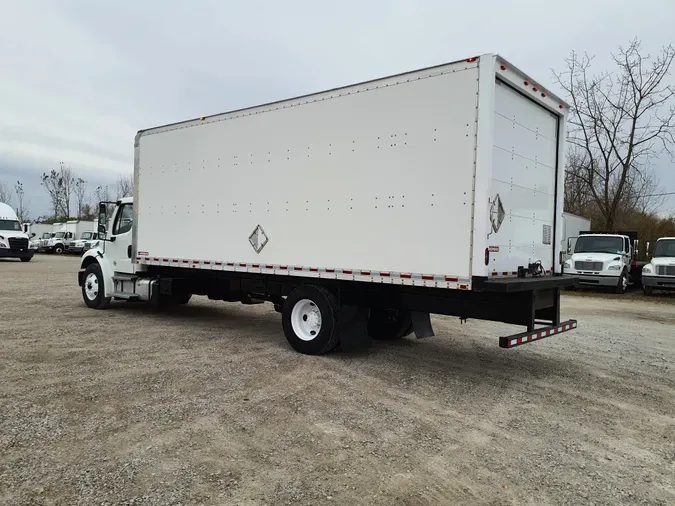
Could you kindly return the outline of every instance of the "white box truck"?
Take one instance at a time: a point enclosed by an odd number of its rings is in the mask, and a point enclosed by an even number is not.
[[[85,304],[95,309],[107,306],[112,299],[186,303],[192,295],[247,303],[270,301],[281,314],[284,333],[291,346],[303,353],[319,355],[341,344],[344,350],[367,345],[373,339],[394,339],[413,333],[419,338],[433,335],[429,315],[434,313],[523,325],[525,332],[500,338],[500,347],[513,347],[575,328],[576,320],[560,321],[560,289],[576,281],[561,276],[560,260],[565,124],[568,105],[498,55],[485,55],[311,95],[140,131],[135,138],[135,196],[116,201],[110,229],[101,228],[102,245],[84,254],[78,276]],[[99,210],[103,221],[106,203]]]
[[[638,241],[636,232],[597,233],[587,233],[581,232],[579,237],[569,237],[567,252],[569,257],[564,263],[564,276],[577,279],[579,286],[613,288],[617,294],[624,294],[629,286],[638,282],[642,267],[637,265]]]

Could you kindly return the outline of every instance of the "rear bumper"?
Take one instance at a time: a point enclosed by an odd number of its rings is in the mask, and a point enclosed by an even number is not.
[[[563,274],[564,277],[576,278],[578,280],[578,284],[582,286],[591,286],[614,287],[618,285],[619,280],[619,276],[605,276],[599,275],[577,274]]]
[[[522,333],[509,336],[504,336],[499,338],[499,346],[503,348],[513,348],[513,347],[528,343],[565,332],[577,328],[577,320],[568,320],[557,325],[553,325]]]
[[[675,277],[665,276],[658,276],[642,275],[642,283],[643,287],[647,287],[666,290],[675,290]]]
[[[29,249],[25,250],[12,250],[5,248],[0,248],[0,258],[32,258],[34,255],[34,250]]]

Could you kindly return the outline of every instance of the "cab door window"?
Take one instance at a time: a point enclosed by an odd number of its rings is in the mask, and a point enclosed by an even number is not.
[[[113,235],[118,235],[126,233],[130,231],[132,227],[133,223],[133,204],[123,204],[116,217],[115,222],[113,229]]]

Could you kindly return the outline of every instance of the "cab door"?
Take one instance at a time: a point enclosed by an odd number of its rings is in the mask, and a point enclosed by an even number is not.
[[[133,274],[135,265],[131,259],[131,254],[133,219],[133,203],[123,203],[117,207],[109,237],[105,244],[105,254],[113,266],[113,270],[117,273]]]

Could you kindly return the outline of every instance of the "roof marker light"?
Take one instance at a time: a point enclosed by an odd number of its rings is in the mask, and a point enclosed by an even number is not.
[[[500,65],[502,66],[500,67],[502,71],[506,71],[507,69],[508,68],[504,65]]]
[[[538,90],[538,88],[537,87],[533,87],[533,92],[537,92]]]
[[[528,81],[524,81],[524,84],[525,86],[529,86],[530,83]]]
[[[565,107],[563,105],[559,105],[559,108],[562,109]]]
[[[476,57],[472,57],[465,60],[470,63],[475,62],[477,58]]]
[[[542,91],[541,96],[545,98],[546,96],[547,98],[547,93],[543,92]]]

